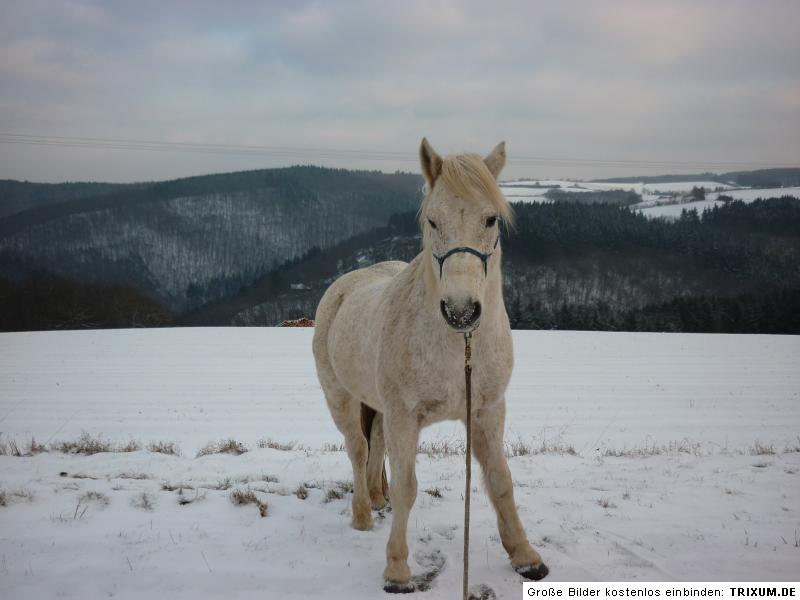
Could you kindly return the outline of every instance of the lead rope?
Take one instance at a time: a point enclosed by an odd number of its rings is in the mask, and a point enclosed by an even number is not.
[[[469,539],[470,517],[471,473],[471,375],[472,371],[471,364],[471,344],[472,336],[471,332],[464,333],[465,344],[464,365],[466,389],[466,473],[464,523],[463,579],[463,600],[468,600]]]

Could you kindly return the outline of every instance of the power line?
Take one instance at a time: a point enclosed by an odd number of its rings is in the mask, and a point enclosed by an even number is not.
[[[152,152],[172,152],[242,156],[252,156],[285,157],[297,159],[395,161],[406,163],[417,163],[417,153],[394,151],[355,150],[349,149],[209,143],[175,142],[113,138],[75,137],[48,135],[41,135],[0,132],[0,143],[11,145],[24,145]],[[521,166],[611,168],[609,167],[650,169],[657,168],[718,169],[753,167],[795,167],[798,163],[774,163],[731,161],[684,161],[629,159],[603,159],[539,156],[516,156],[509,159],[509,163]]]

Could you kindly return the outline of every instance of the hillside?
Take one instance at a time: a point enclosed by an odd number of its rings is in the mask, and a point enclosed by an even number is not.
[[[46,207],[79,199],[105,195],[125,190],[145,187],[149,184],[117,184],[90,182],[77,182],[53,184],[11,180],[0,180],[0,218],[23,212],[29,210]]]
[[[419,200],[420,177],[412,175],[346,171],[313,167],[297,167],[188,178],[139,186],[124,186],[118,191],[42,204],[0,219],[0,276],[13,277],[39,270],[85,282],[127,283],[139,288],[170,306],[177,313],[232,294],[268,271],[315,248],[325,248],[357,234],[385,224],[394,212],[415,209]],[[1,201],[3,206],[15,204],[23,194],[19,189]]]
[[[35,197],[34,207],[0,218],[0,328],[7,330],[110,326],[124,327],[176,323],[187,325],[273,325],[285,319],[313,315],[324,289],[342,273],[383,260],[409,260],[419,252],[419,233],[415,215],[420,196],[420,177],[412,175],[297,167],[204,176],[157,183],[116,186],[101,184],[7,184],[0,206],[21,205]],[[513,326],[520,328],[613,330],[800,333],[800,212],[798,199],[756,199],[798,193],[800,188],[744,188],[712,181],[706,173],[701,180],[627,184],[528,179],[502,183],[505,195],[516,205],[517,226],[504,234],[505,298]]]
[[[675,220],[650,219],[625,208],[594,204],[550,203],[516,203],[516,226],[503,235],[504,298],[514,328],[596,330],[800,333],[800,201],[787,198],[762,201],[729,203],[700,215],[690,212]],[[190,325],[274,325],[288,318],[314,315],[318,301],[331,281],[347,271],[385,260],[410,260],[419,252],[420,240],[413,212],[393,219],[390,226],[372,231],[280,267],[241,292],[184,316],[179,322]]]

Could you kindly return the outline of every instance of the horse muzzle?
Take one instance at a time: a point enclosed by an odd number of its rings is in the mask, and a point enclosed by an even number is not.
[[[464,333],[472,331],[477,328],[480,320],[481,312],[481,306],[480,302],[470,301],[463,306],[454,304],[446,300],[440,300],[440,311],[447,324],[456,331]]]

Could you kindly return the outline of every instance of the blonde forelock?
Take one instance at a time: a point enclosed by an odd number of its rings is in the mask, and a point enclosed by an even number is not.
[[[487,167],[482,157],[476,154],[458,154],[444,157],[441,172],[434,185],[444,185],[456,196],[466,199],[478,201],[488,201],[497,211],[499,216],[508,227],[513,224],[513,210],[503,195],[494,177]],[[430,196],[430,190],[425,189],[425,199],[420,209],[420,218],[421,224],[424,218],[427,200]]]

